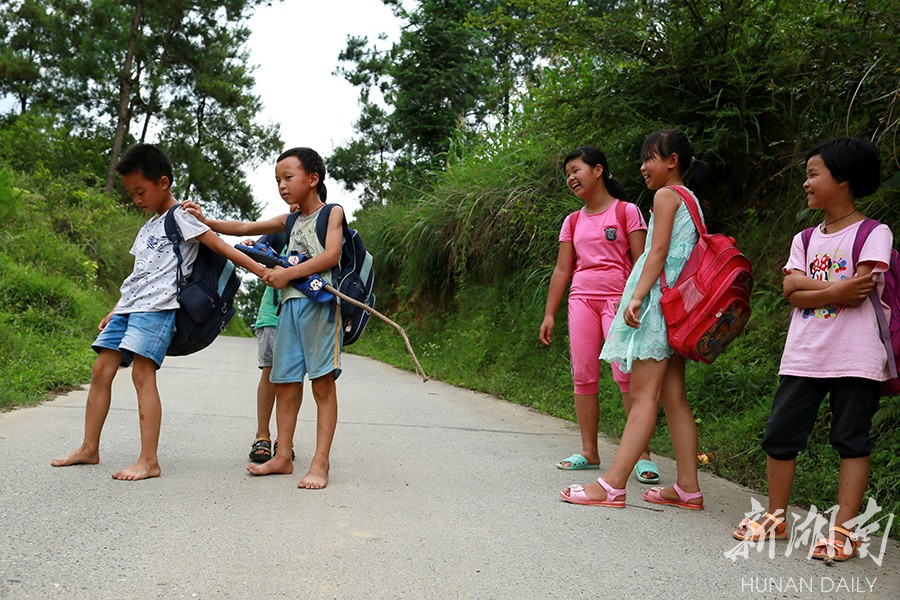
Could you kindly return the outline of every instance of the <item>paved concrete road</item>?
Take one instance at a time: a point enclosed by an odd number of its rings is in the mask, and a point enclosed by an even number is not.
[[[314,403],[310,397],[301,410],[295,475],[254,478],[244,470],[255,427],[255,340],[224,338],[197,356],[168,359],[159,377],[164,409],[160,454],[163,477],[141,482],[116,482],[109,475],[136,458],[138,429],[136,402],[128,371],[119,372],[98,465],[56,469],[48,461],[73,449],[81,440],[86,390],[77,391],[41,406],[0,414],[0,598],[238,598],[746,598],[839,597],[896,598],[900,595],[900,547],[889,542],[881,567],[870,556],[832,567],[805,558],[806,546],[786,556],[787,544],[779,542],[772,560],[764,551],[733,561],[725,556],[736,544],[728,535],[741,514],[750,510],[751,492],[705,474],[701,478],[708,510],[697,513],[671,508],[658,512],[639,508],[641,484],[629,481],[629,507],[623,510],[574,506],[558,501],[557,492],[570,483],[587,483],[591,475],[557,471],[553,463],[580,446],[574,425],[480,394],[432,381],[424,385],[415,375],[351,355],[344,356],[345,373],[339,381],[340,420],[332,455],[331,484],[323,491],[297,490],[296,483],[306,470],[314,442]],[[672,482],[674,463],[661,459],[664,483]],[[610,461],[615,447],[607,444],[600,451]]]

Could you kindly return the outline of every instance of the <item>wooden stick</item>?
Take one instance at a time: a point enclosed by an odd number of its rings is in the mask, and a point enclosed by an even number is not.
[[[405,331],[401,326],[373,308],[342,293],[329,284],[325,284],[323,288],[342,300],[370,313],[390,325],[399,332],[403,339],[407,349],[415,365],[417,374],[422,378],[423,382],[427,382],[428,378],[416,356]]]

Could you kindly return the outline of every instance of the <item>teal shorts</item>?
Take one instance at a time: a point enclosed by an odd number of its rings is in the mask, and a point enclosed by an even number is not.
[[[321,304],[305,298],[289,298],[282,305],[274,340],[272,369],[270,375],[270,381],[275,384],[292,383],[302,383],[305,375],[314,380],[333,372],[336,380],[339,376],[341,371],[340,357],[343,331],[335,302]]]

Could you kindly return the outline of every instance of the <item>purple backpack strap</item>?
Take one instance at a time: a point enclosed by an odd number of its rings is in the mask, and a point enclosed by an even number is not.
[[[877,226],[881,224],[879,221],[868,218],[862,221],[857,232],[852,251],[852,259],[855,270],[856,265],[858,262],[861,251],[869,235]]]
[[[892,377],[897,377],[898,373],[891,341],[890,337],[889,324],[876,289],[873,289],[869,297],[871,301],[878,323],[882,342],[885,347],[886,351],[889,369]],[[875,228],[881,224],[879,221],[872,219],[865,219],[860,225],[854,243],[852,254],[854,271],[863,247],[869,235]]]

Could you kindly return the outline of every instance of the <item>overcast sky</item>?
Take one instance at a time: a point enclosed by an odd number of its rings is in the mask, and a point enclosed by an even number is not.
[[[371,42],[385,47],[399,38],[400,23],[380,0],[331,0],[320,2],[305,0],[286,0],[257,8],[249,23],[252,33],[249,40],[251,64],[255,65],[256,92],[263,104],[263,111],[258,117],[261,122],[280,123],[281,137],[287,147],[309,146],[326,158],[334,147],[349,140],[353,133],[353,124],[359,115],[358,90],[343,79],[332,74],[338,65],[337,55],[345,48],[348,35],[366,35]],[[287,210],[277,192],[273,164],[263,164],[249,176],[255,198],[263,207],[262,218],[271,218]],[[342,203],[349,216],[359,205],[358,200],[327,175],[328,201]],[[387,42],[377,42],[380,32],[389,35]]]

